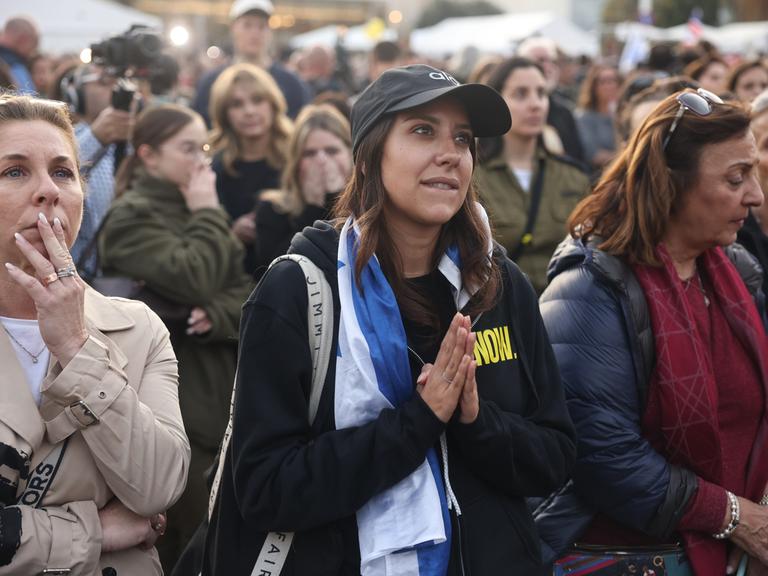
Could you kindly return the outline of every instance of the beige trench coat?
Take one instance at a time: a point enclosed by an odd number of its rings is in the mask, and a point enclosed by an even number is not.
[[[38,508],[21,504],[21,535],[18,550],[2,554],[7,564],[0,566],[0,575],[36,575],[55,568],[69,568],[71,575],[101,576],[103,569],[113,567],[117,576],[149,576],[163,574],[155,550],[143,551],[137,548],[117,553],[101,553],[101,529],[97,511],[115,497],[136,513],[148,517],[164,511],[180,497],[186,481],[190,452],[179,409],[177,382],[177,364],[166,329],[160,319],[141,303],[104,297],[88,288],[85,299],[85,314],[89,340],[63,371],[53,358],[42,387],[41,406],[37,406],[29,390],[26,379],[6,333],[0,333],[0,441],[24,455],[30,455],[29,470],[34,470],[56,445],[70,438],[57,472]],[[0,464],[0,477],[13,480],[12,471]],[[19,480],[16,495],[22,495],[27,481]]]

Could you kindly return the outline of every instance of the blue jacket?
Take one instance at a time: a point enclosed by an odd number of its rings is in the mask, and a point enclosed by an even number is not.
[[[13,87],[21,93],[35,95],[37,91],[32,78],[31,73],[24,58],[10,48],[0,46],[0,63],[5,63],[11,73],[13,82]]]
[[[550,554],[558,554],[577,538],[597,511],[631,528],[662,540],[668,539],[674,531],[697,487],[696,476],[689,470],[672,465],[650,445],[641,433],[640,420],[644,411],[648,385],[655,361],[654,341],[645,297],[630,267],[622,260],[601,251],[592,243],[569,238],[559,246],[552,259],[548,273],[550,283],[540,300],[541,312],[560,368],[569,411],[577,430],[577,461],[570,484],[542,505],[537,512],[537,526]],[[741,245],[732,245],[725,250],[761,307],[761,269]]]

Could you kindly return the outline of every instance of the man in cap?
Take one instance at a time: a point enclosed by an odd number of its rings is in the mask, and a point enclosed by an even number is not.
[[[272,60],[269,54],[271,35],[269,19],[275,10],[271,0],[235,0],[230,9],[230,31],[234,52],[234,62],[249,62],[267,70],[275,80],[286,99],[289,116],[295,117],[299,111],[312,97],[310,88],[294,74]],[[205,74],[198,83],[196,96],[193,108],[205,118],[206,122],[210,125],[208,109],[211,87],[225,67],[220,67]]]

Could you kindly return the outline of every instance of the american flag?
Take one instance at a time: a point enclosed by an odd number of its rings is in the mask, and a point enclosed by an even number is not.
[[[689,34],[693,42],[698,41],[703,32],[703,25],[701,20],[703,13],[700,7],[695,7],[692,11],[688,21],[688,28]]]

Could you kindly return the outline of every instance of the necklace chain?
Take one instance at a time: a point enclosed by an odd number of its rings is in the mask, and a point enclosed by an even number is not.
[[[40,355],[46,350],[47,345],[45,343],[41,349],[36,355],[29,350],[9,331],[7,327],[3,324],[2,326],[7,335],[11,338],[11,340],[15,343],[26,353],[32,358],[33,363],[38,364]]]
[[[711,302],[708,293],[704,287],[702,279],[700,274],[697,268],[692,276],[687,279],[683,281],[684,289],[688,289],[693,281],[694,277],[697,280],[696,285],[697,288],[702,295],[706,306],[709,307]]]

